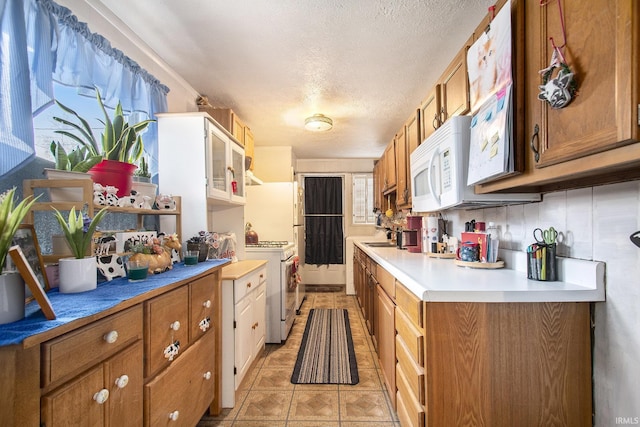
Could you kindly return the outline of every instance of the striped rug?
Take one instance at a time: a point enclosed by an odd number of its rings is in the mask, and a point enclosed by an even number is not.
[[[303,337],[291,379],[292,384],[357,384],[359,379],[347,309],[311,309],[308,318]]]

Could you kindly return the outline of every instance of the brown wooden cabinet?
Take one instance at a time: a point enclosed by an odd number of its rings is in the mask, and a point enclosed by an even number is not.
[[[254,169],[255,158],[254,157],[255,153],[254,142],[254,137],[253,133],[249,127],[245,125],[244,132],[245,159],[250,158],[251,159],[249,169],[253,171]]]
[[[380,160],[375,161],[373,172],[374,188],[373,201],[373,208],[382,211],[383,205],[383,184],[382,186],[384,171],[383,173],[383,168],[384,162]]]
[[[407,186],[407,173],[409,169],[407,162],[407,154],[406,127],[404,124],[397,133],[395,137],[395,155],[396,163],[395,167],[396,175],[396,200],[397,208],[400,209],[405,206],[409,197],[409,190]]]
[[[395,138],[387,146],[383,155],[384,165],[384,177],[383,184],[384,194],[388,193],[395,189],[397,183],[396,180],[396,161]]]
[[[442,75],[437,84],[440,86],[441,95],[440,99],[441,101],[439,119],[442,124],[451,117],[466,114],[470,111],[469,88],[466,60],[466,56],[469,45],[467,42],[465,45],[454,58]]]
[[[207,409],[219,414],[221,385],[220,330],[221,319],[220,276],[221,264],[190,278],[166,282],[140,295],[136,295],[98,313],[68,321],[76,312],[70,307],[56,309],[61,325],[27,337],[21,344],[0,347],[0,374],[3,384],[0,411],[3,415],[3,426],[149,426],[164,425],[175,419],[178,425],[195,425]],[[180,349],[171,355],[168,347],[180,340]],[[101,285],[121,287],[126,279],[117,279],[112,283]]]
[[[396,372],[395,367],[396,363],[395,340],[396,333],[395,322],[395,304],[391,297],[387,294],[382,286],[377,285],[376,290],[376,294],[377,301],[375,318],[377,323],[376,334],[378,343],[377,352],[384,381],[392,405],[395,410],[396,380]]]
[[[637,59],[640,48],[640,4],[632,0],[609,1],[597,0],[585,8],[582,2],[574,0],[563,2],[567,40],[567,46],[563,51],[578,84],[578,94],[564,109],[554,109],[537,98],[542,80],[538,71],[548,66],[551,56],[549,37],[553,37],[559,45],[562,41],[557,5],[542,7],[526,2],[525,41],[526,66],[523,74],[516,75],[517,82],[524,86],[526,137],[517,142],[526,150],[524,174],[478,186],[477,192],[512,191],[548,191],[622,181],[640,177],[640,155],[638,110],[640,103],[640,71]]]
[[[420,106],[420,134],[421,138],[420,143],[430,136],[441,124],[440,109],[441,111],[441,92],[440,85],[436,84],[434,88],[430,92]]]

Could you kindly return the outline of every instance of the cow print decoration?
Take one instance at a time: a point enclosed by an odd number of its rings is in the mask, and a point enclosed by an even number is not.
[[[97,261],[98,269],[103,276],[105,277],[107,281],[111,281],[113,278],[122,277],[126,277],[126,272],[124,267],[123,262],[121,257],[114,254],[110,255],[98,256],[96,257]]]

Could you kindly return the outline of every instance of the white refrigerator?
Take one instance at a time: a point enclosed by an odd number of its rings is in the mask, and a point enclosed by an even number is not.
[[[299,257],[301,265],[304,261],[304,217],[303,213],[304,199],[302,191],[297,182],[266,182],[261,185],[248,185],[246,189],[245,222],[251,223],[253,229],[258,235],[259,241],[286,241],[293,242],[296,247],[295,252]],[[298,295],[295,310],[299,310],[304,298],[305,291],[304,279],[298,286]]]

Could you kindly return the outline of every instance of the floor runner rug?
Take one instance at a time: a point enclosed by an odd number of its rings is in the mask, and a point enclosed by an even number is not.
[[[311,309],[309,314],[304,333],[292,376],[290,381],[295,384],[357,384],[359,379],[347,309]]]

